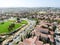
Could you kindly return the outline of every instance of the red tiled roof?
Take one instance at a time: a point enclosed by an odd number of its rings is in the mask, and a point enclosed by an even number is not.
[[[54,37],[52,35],[48,35],[49,38],[51,42],[54,42]]]
[[[30,40],[26,39],[23,41],[24,45],[32,45],[32,42]]]
[[[52,31],[50,31],[50,34],[53,35],[55,33]]]
[[[24,43],[23,42],[19,42],[19,44],[17,45],[24,45]]]
[[[26,45],[33,45],[35,42],[37,38],[36,36],[33,38],[26,39],[22,42]]]
[[[45,24],[52,25],[52,23],[49,23],[45,21],[41,21],[40,24]]]
[[[35,33],[36,36],[40,36],[46,38],[48,38],[48,35],[46,34],[44,34],[40,32],[35,30],[36,31],[32,32],[32,33],[36,32]]]
[[[43,30],[50,31],[48,29],[39,27],[36,27],[35,30]]]
[[[43,42],[41,41],[36,41],[35,44],[38,45],[43,45]]]
[[[47,43],[45,44],[43,45],[51,45]]]
[[[36,30],[35,34],[37,34],[39,32],[40,35],[40,32],[43,33],[49,33],[49,30],[47,29],[37,27],[35,30]]]
[[[46,34],[40,33],[41,37],[46,38],[48,38],[48,35]]]

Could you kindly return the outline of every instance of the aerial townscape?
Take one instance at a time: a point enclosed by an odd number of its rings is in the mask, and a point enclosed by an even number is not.
[[[1,8],[0,11],[1,9],[0,18],[0,45],[60,45],[60,8],[48,7],[40,7],[38,8]]]
[[[60,45],[60,0],[0,0],[0,45]]]

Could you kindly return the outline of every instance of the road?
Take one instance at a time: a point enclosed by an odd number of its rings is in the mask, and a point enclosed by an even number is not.
[[[36,21],[29,20],[25,18],[26,19],[22,18],[22,20],[26,20],[28,22],[28,26],[27,24],[24,28],[20,29],[20,31],[19,31],[15,34],[11,36],[11,39],[10,37],[3,42],[2,45],[16,45],[14,44],[18,42],[22,39],[20,39],[21,35],[27,34],[26,33],[26,31],[29,30],[33,30],[35,25],[36,25]],[[14,41],[7,43],[9,42],[7,41],[12,39]],[[25,30],[25,31],[24,32],[24,30]]]

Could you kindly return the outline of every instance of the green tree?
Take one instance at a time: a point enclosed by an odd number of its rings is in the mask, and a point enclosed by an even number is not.
[[[17,22],[20,23],[20,18],[17,18]]]

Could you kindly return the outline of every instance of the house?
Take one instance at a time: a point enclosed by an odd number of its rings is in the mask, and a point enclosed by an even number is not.
[[[43,44],[46,45],[51,45],[49,43],[45,43],[47,44]]]
[[[17,45],[24,45],[24,43],[23,42],[19,42],[19,44]]]
[[[49,38],[52,43],[54,43],[54,37],[52,35],[48,35]]]
[[[41,41],[36,41],[35,44],[38,45],[43,45],[43,42]]]
[[[49,34],[49,29],[40,27],[36,27],[35,30],[45,34]]]
[[[27,39],[24,39],[23,42],[20,42],[19,45],[43,45],[43,42],[41,41],[39,41],[37,36],[35,36],[35,37]]]

